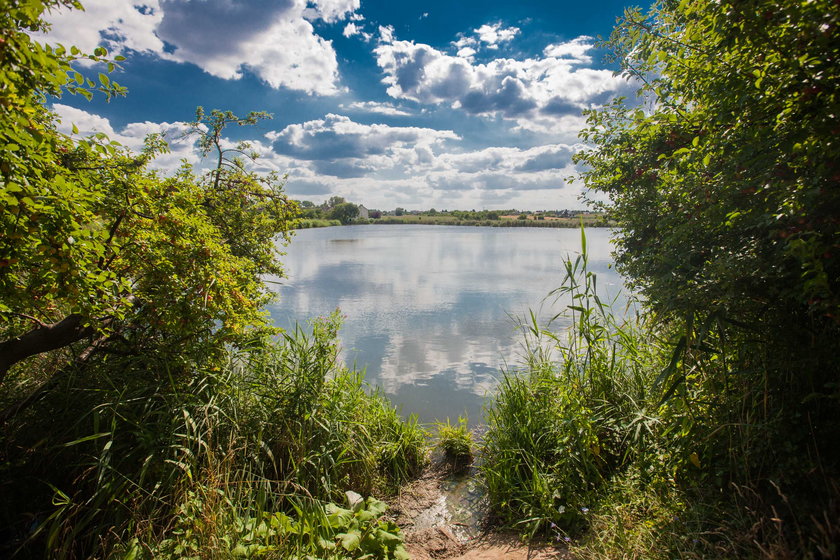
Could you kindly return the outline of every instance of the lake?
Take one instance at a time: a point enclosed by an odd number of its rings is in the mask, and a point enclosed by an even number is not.
[[[340,334],[343,358],[347,364],[366,369],[366,381],[381,388],[406,416],[415,412],[423,423],[467,414],[472,423],[481,419],[484,397],[494,389],[502,368],[521,363],[521,340],[514,318],[527,315],[530,309],[547,319],[568,304],[545,298],[562,283],[565,257],[581,252],[579,229],[507,228],[401,225],[326,227],[298,231],[283,258],[287,276],[277,288],[280,298],[268,308],[275,323],[287,329],[339,308],[346,317]],[[618,295],[622,290],[622,279],[611,266],[611,229],[591,228],[586,231],[590,270],[598,274],[599,295]]]

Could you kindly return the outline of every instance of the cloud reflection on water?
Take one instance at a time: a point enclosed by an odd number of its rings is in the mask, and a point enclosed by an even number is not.
[[[268,309],[276,323],[286,328],[339,308],[347,317],[341,332],[344,360],[366,370],[367,381],[382,388],[407,413],[417,413],[423,422],[467,412],[473,420],[480,417],[483,398],[494,386],[501,367],[520,363],[521,338],[511,317],[542,309],[540,315],[544,320],[561,310],[562,301],[552,306],[542,300],[563,281],[563,257],[580,251],[580,231],[573,229],[494,228],[387,225],[315,229],[298,231],[284,258],[288,277],[279,288],[280,300]],[[591,270],[597,273],[600,293],[615,296],[622,284],[620,276],[610,267],[609,229],[591,229],[586,231]]]

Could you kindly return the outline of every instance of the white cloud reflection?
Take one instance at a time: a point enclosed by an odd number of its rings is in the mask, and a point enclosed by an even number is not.
[[[423,422],[467,412],[478,420],[483,397],[493,389],[500,367],[517,364],[521,356],[521,339],[509,314],[521,316],[530,308],[538,310],[544,297],[562,281],[563,256],[580,250],[580,233],[574,229],[569,230],[392,226],[358,226],[299,231],[284,259],[289,277],[280,289],[280,301],[269,309],[277,323],[284,326],[328,313],[338,307],[347,317],[341,335],[345,360],[367,370],[367,381],[384,389],[408,413],[418,413]],[[616,293],[621,278],[609,267],[609,230],[600,229],[587,232],[591,266],[599,275],[599,286]],[[543,319],[560,310],[557,306],[543,309]]]

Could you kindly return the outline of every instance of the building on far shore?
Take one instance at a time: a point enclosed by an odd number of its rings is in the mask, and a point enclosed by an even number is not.
[[[369,216],[369,211],[365,206],[360,204],[359,206],[358,204],[358,210],[357,219],[369,219],[370,215]]]

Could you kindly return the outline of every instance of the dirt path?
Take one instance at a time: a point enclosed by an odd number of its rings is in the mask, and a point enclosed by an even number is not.
[[[550,560],[570,558],[565,549],[551,547],[531,548],[520,541],[516,535],[483,530],[484,514],[481,503],[466,503],[471,499],[456,487],[460,484],[470,484],[468,477],[459,479],[449,475],[441,465],[428,469],[421,478],[404,488],[392,502],[390,510],[405,537],[405,544],[413,560]]]

